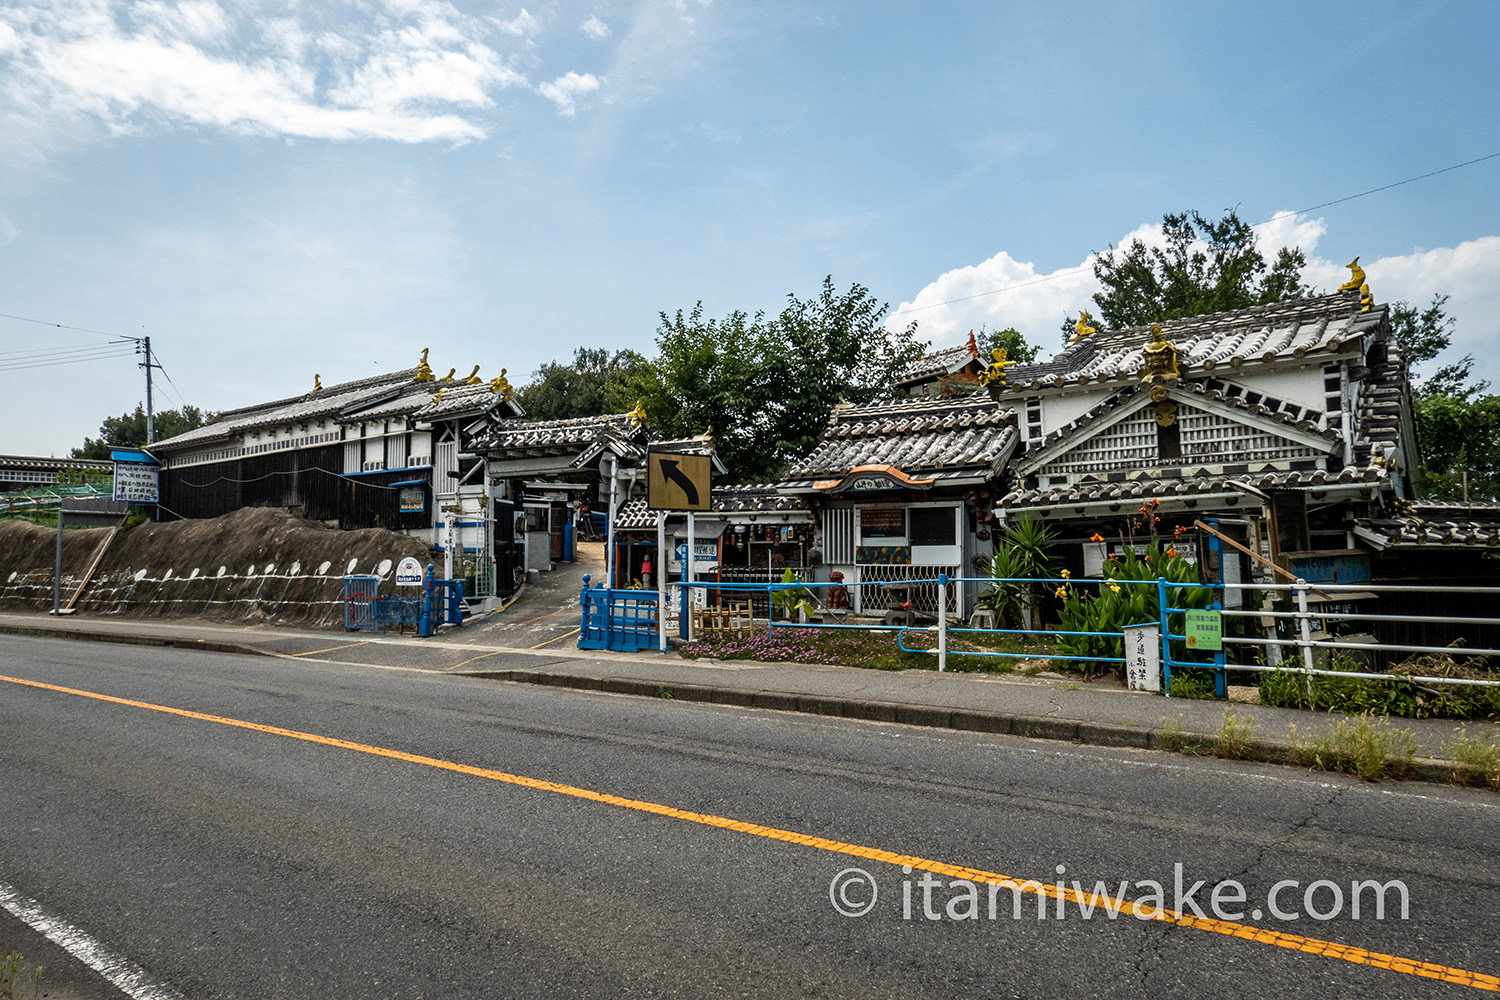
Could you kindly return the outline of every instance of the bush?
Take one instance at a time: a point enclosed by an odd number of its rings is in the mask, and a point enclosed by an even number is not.
[[[1388,672],[1409,675],[1379,680],[1321,675],[1314,675],[1310,699],[1306,675],[1289,669],[1261,673],[1258,685],[1262,704],[1267,706],[1419,718],[1448,718],[1471,719],[1500,717],[1500,688],[1413,682],[1410,675],[1427,676],[1484,677],[1492,675],[1459,665],[1446,654],[1414,658],[1394,667]],[[1335,652],[1329,668],[1336,671],[1365,672],[1366,666]]]
[[[1203,608],[1211,601],[1212,589],[1200,586],[1196,567],[1185,561],[1170,544],[1164,546],[1160,538],[1154,535],[1144,555],[1127,550],[1123,559],[1112,559],[1104,566],[1104,583],[1095,584],[1069,583],[1057,588],[1056,595],[1065,602],[1060,612],[1063,631],[1114,633],[1106,636],[1087,635],[1059,637],[1060,652],[1080,657],[1103,656],[1124,658],[1123,627],[1160,620],[1160,600],[1156,581],[1162,577],[1170,584],[1193,584],[1184,588],[1168,587],[1168,600],[1173,607]],[[1123,678],[1123,663],[1071,661],[1075,670],[1111,672]],[[1171,615],[1167,627],[1180,635],[1184,626],[1182,615]],[[1173,649],[1174,656],[1182,654],[1180,646]]]

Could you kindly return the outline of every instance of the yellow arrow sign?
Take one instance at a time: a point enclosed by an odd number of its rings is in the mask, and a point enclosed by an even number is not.
[[[680,511],[705,511],[710,509],[710,487],[711,465],[709,456],[652,452],[648,458],[648,508],[655,510]]]

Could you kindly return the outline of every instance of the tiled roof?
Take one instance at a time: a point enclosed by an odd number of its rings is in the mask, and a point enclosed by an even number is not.
[[[553,454],[569,451],[581,451],[607,441],[614,441],[644,453],[646,434],[644,428],[636,427],[627,413],[543,421],[509,420],[488,428],[476,435],[470,445],[471,450],[489,454],[495,458]]]
[[[1112,501],[1128,502],[1143,499],[1230,492],[1239,484],[1261,490],[1328,487],[1385,481],[1387,470],[1373,466],[1361,468],[1351,467],[1331,471],[1309,467],[1312,463],[1302,459],[1282,462],[1197,467],[1191,472],[1171,468],[1111,473],[1068,484],[1015,490],[1002,497],[998,505],[1010,510]]]
[[[1309,354],[1337,352],[1356,339],[1372,334],[1385,320],[1388,307],[1380,306],[1361,314],[1357,294],[1336,293],[1238,310],[1163,322],[1163,337],[1177,349],[1179,364],[1190,377],[1216,372],[1221,375],[1247,364],[1302,358]],[[1143,348],[1151,339],[1148,325],[1116,330],[1102,330],[1077,342],[1046,362],[1009,368],[1004,396],[1069,385],[1139,379]]]
[[[711,510],[697,513],[698,518],[737,515],[736,520],[743,519],[751,515],[793,513],[810,514],[810,509],[801,497],[778,493],[774,485],[761,484],[737,486],[714,486],[711,491]],[[636,498],[624,504],[617,513],[615,522],[617,530],[655,530],[658,515],[646,507],[646,498]]]
[[[987,397],[925,399],[834,409],[819,446],[790,470],[789,480],[839,476],[858,466],[880,464],[893,466],[911,475],[952,478],[944,473],[988,470],[1004,459],[1018,442],[1014,412]]]
[[[1353,523],[1355,535],[1378,549],[1434,546],[1439,547],[1500,548],[1500,504],[1485,504],[1437,503],[1430,502],[1407,506],[1403,512],[1390,512],[1394,516],[1356,519]]]
[[[959,371],[975,359],[966,346],[961,346],[939,350],[914,360],[896,379],[896,384],[900,385],[931,378]]]
[[[114,463],[110,460],[99,460],[26,456],[14,456],[0,455],[0,470],[56,471],[65,470],[113,471]]]
[[[222,412],[214,422],[154,444],[153,451],[173,451],[221,440],[247,430],[317,419],[337,418],[346,409],[379,400],[383,395],[402,396],[411,384],[417,368],[328,386],[316,392]]]

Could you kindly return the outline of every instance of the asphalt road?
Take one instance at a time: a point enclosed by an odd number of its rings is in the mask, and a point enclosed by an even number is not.
[[[1480,790],[1379,786],[1250,765],[509,684],[438,673],[0,636],[0,674],[139,703],[131,704],[0,681],[0,885],[134,965],[155,995],[193,998],[754,996],[1195,997],[1460,996],[1471,988],[1370,965],[1365,950],[1431,963],[1452,977],[1500,971],[1494,931],[1500,894],[1500,798]],[[1243,882],[1248,902],[1221,910],[1261,907],[1274,882],[1297,880],[1277,898],[1284,912],[1303,910],[1303,888],[1314,881],[1401,880],[1410,894],[1409,920],[1392,895],[1385,921],[1342,912],[1331,920],[1251,918],[1201,928],[1121,914],[1083,919],[1076,901],[1047,899],[1045,920],[1028,894],[1019,920],[1004,890],[991,920],[982,884],[972,911],[950,865],[1048,882],[1120,882],[1162,881],[1170,908],[1176,863],[1205,911],[1216,883]],[[869,871],[880,893],[866,916],[842,917],[830,900],[830,881],[851,867]],[[1359,963],[1298,950],[1255,929],[1337,942]],[[870,887],[849,883],[841,899],[862,904]],[[1326,913],[1334,891],[1325,885],[1310,901]],[[924,900],[923,869],[945,872]]]

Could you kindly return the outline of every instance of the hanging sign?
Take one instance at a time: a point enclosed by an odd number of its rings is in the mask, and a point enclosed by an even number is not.
[[[424,582],[424,571],[422,565],[415,557],[405,557],[398,565],[394,581],[396,586],[405,587],[421,587]]]
[[[159,465],[137,462],[118,461],[115,463],[113,500],[133,503],[159,503]]]

